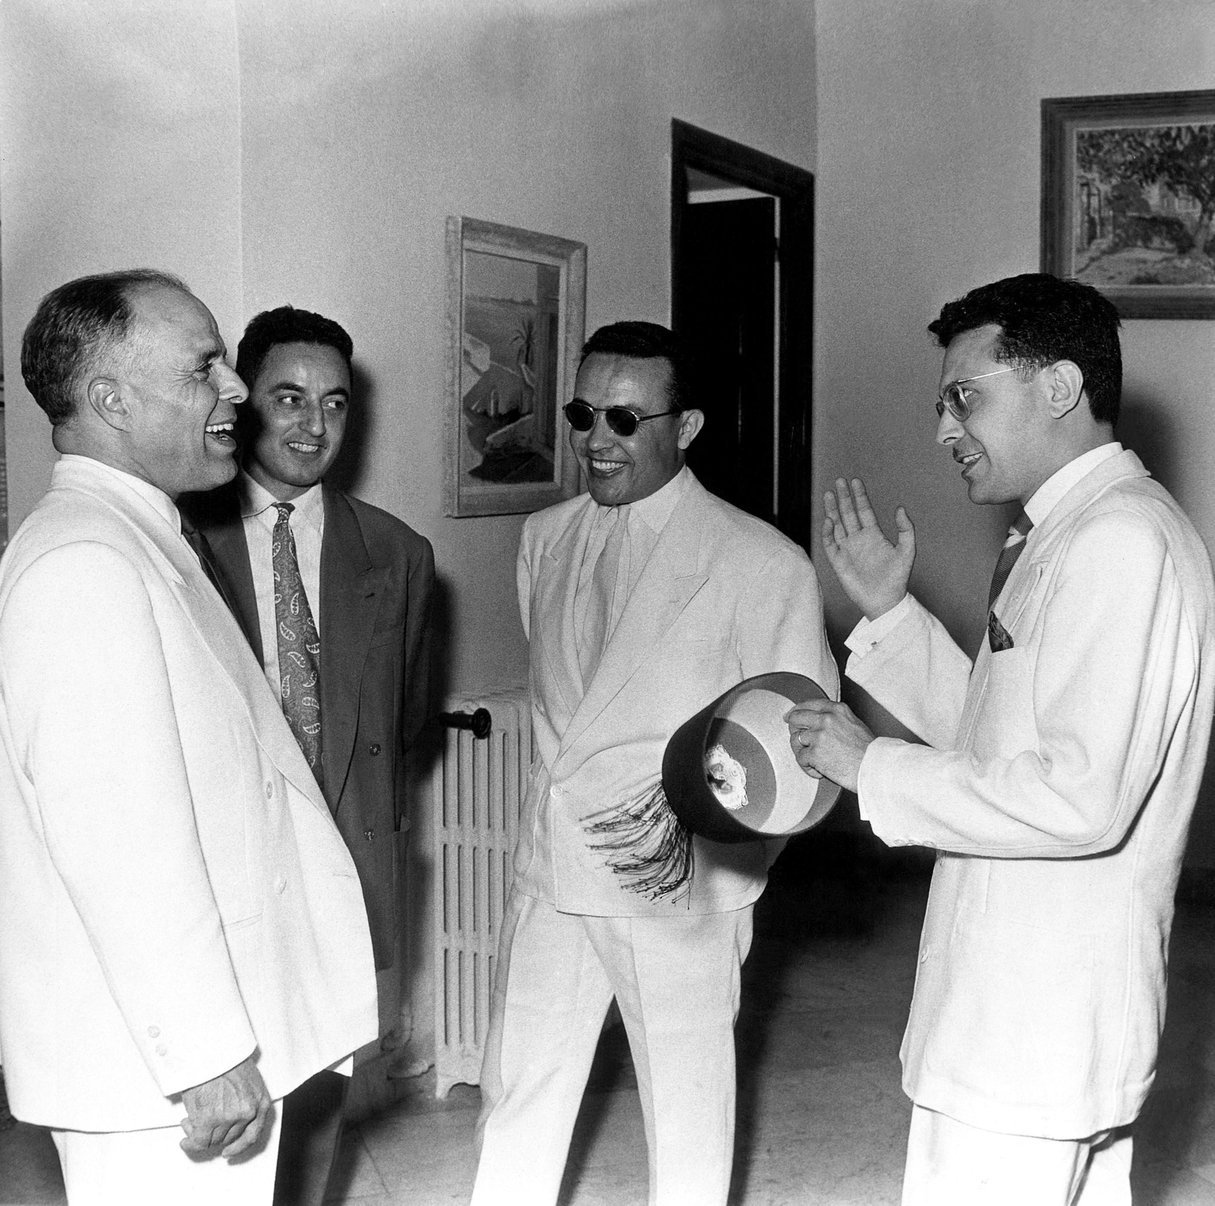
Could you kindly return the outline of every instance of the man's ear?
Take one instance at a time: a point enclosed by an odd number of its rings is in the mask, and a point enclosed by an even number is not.
[[[1084,379],[1082,370],[1071,360],[1061,360],[1051,365],[1046,369],[1044,378],[1048,394],[1048,411],[1051,417],[1057,419],[1063,418],[1078,406],[1084,397]]]
[[[681,413],[678,437],[678,447],[682,450],[686,450],[699,433],[704,423],[704,413],[698,409],[687,409]]]
[[[106,377],[97,377],[90,381],[87,390],[88,407],[108,426],[117,430],[129,431],[133,422],[128,399],[120,383],[114,379]]]

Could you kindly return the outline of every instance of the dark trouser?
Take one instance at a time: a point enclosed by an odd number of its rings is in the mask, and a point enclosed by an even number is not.
[[[350,1078],[332,1071],[323,1071],[313,1076],[286,1096],[282,1102],[281,1134],[274,1194],[274,1206],[322,1206],[340,1136],[344,1105]]]

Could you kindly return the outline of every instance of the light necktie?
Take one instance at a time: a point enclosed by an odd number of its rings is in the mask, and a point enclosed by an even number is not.
[[[996,564],[989,592],[988,610],[991,610],[1014,565],[1024,549],[1027,536],[1033,525],[1027,514],[1023,510],[1013,522]]]
[[[304,588],[289,518],[294,506],[276,502],[278,516],[272,535],[272,559],[275,611],[282,707],[291,729],[319,784],[323,787],[322,744],[320,705],[320,641]]]
[[[593,675],[610,634],[614,597],[627,523],[627,515],[624,507],[612,507],[601,521],[608,530],[587,587],[587,596],[579,644],[579,663],[584,682],[588,682]]]

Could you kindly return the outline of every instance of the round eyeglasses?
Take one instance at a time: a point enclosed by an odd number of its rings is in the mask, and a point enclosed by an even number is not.
[[[962,388],[970,382],[994,376],[1016,371],[1016,365],[957,380],[947,385],[936,403],[936,413],[939,419],[947,409],[951,416],[959,422],[964,422],[970,417],[972,410],[966,396],[972,391]]]
[[[608,428],[614,433],[623,437],[629,437],[635,433],[639,424],[654,419],[679,413],[675,409],[648,415],[639,415],[626,407],[614,406],[603,408],[596,408],[585,402],[576,400],[568,403],[563,407],[563,412],[568,422],[575,431],[586,432],[593,428],[596,414],[600,413],[604,414]]]

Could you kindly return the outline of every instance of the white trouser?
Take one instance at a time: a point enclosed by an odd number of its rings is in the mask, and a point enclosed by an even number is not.
[[[480,1157],[473,1206],[545,1206],[556,1201],[574,1124],[607,1009],[615,996],[627,1031],[640,1094],[648,1150],[650,1206],[725,1206],[732,1167],[735,1097],[734,1024],[739,1007],[740,971],[752,938],[752,906],[725,913],[654,918],[585,916],[559,913],[552,905],[512,892],[503,922],[489,1031],[481,1077]]]
[[[913,1107],[901,1206],[1131,1206],[1130,1177],[1132,1142],[1129,1126],[1078,1140],[1061,1140],[986,1131],[917,1105]]]
[[[204,1160],[193,1159],[179,1148],[185,1132],[178,1127],[104,1133],[51,1130],[63,1172],[69,1206],[271,1206],[277,1159],[281,1102],[275,1101],[268,1136],[251,1155],[229,1162],[218,1155]]]

